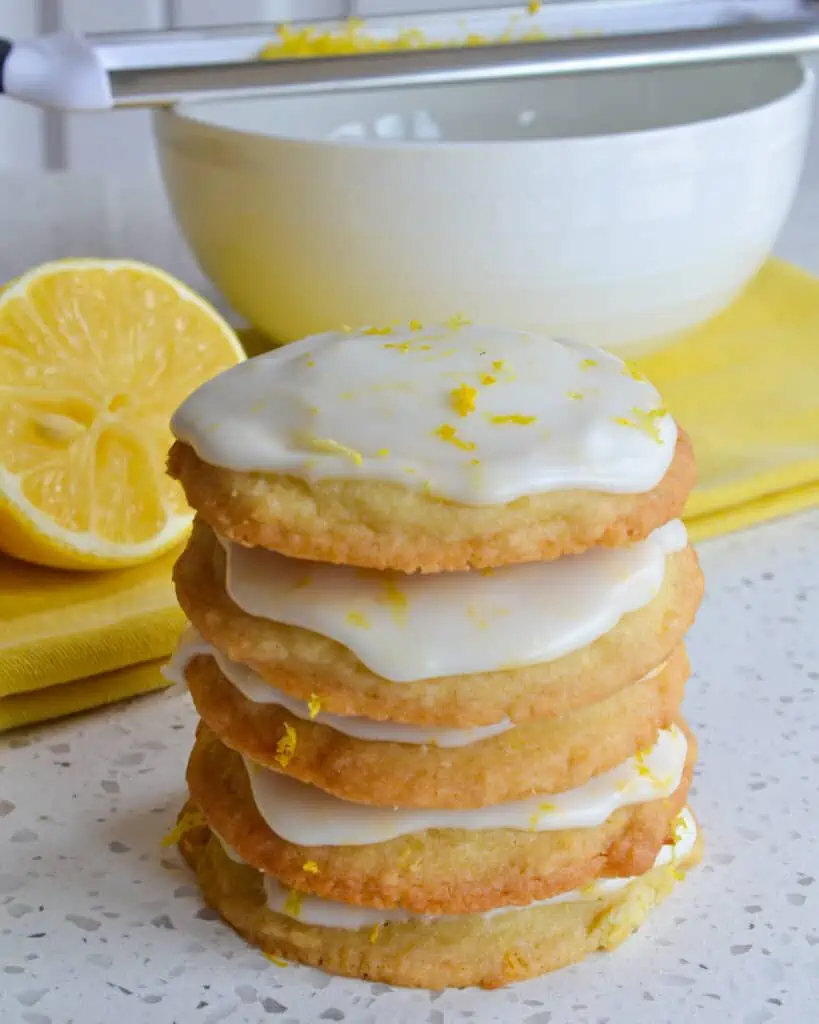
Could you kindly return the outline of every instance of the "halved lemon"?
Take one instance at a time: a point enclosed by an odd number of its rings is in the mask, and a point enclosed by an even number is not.
[[[126,566],[153,558],[183,539],[193,518],[178,485],[165,475],[165,461],[171,438],[168,421],[178,404],[201,383],[245,357],[233,330],[203,298],[159,269],[131,261],[74,259],[43,264],[10,283],[0,294],[0,549],[19,558],[51,567],[93,570]]]

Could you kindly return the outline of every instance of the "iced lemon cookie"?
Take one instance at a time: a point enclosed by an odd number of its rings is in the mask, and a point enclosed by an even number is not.
[[[311,784],[342,799],[389,807],[480,807],[543,792],[556,792],[576,787],[655,742],[658,732],[676,721],[689,667],[683,648],[678,648],[664,666],[605,700],[560,718],[549,718],[517,726],[507,719],[492,726],[464,729],[419,727],[323,713],[318,697],[311,703],[290,698],[266,683],[251,670],[224,657],[210,645],[193,643],[179,655],[188,661],[183,673],[200,716],[224,743],[262,765]],[[292,751],[283,756],[282,746],[289,738]]]
[[[574,789],[476,809],[379,808],[345,801],[263,767],[225,747],[202,725],[187,769],[191,799],[202,810],[209,826],[244,860],[297,890],[356,905],[439,913],[459,913],[523,904],[587,884],[598,876],[641,873],[649,868],[669,833],[670,823],[685,803],[696,751],[692,736],[681,723],[660,733],[654,746]]]
[[[185,834],[181,844],[183,854],[195,870],[206,899],[243,936],[271,956],[297,960],[339,974],[398,985],[433,988],[477,986],[496,988],[568,965],[597,950],[612,950],[629,937],[701,857],[701,842],[693,815],[685,809],[675,820],[667,842],[642,876],[607,878],[524,907],[454,915],[434,915],[359,909],[325,899],[298,898],[272,878],[243,863],[236,853],[204,827]]]
[[[182,607],[201,635],[232,659],[248,666],[274,687],[301,701],[319,700],[324,711],[418,725],[467,727],[493,725],[507,718],[519,723],[569,712],[604,699],[652,671],[670,656],[692,623],[702,595],[702,575],[681,523],[668,523],[641,542],[621,549],[598,549],[556,561],[505,567],[493,571],[409,576],[307,563],[218,538],[200,521],[175,571],[177,592]]]
[[[171,426],[178,441],[171,450],[168,467],[201,517],[225,538],[299,558],[381,569],[433,572],[549,560],[598,545],[616,546],[640,539],[679,514],[696,477],[690,443],[664,408],[655,389],[612,354],[532,333],[478,327],[461,321],[449,326],[393,328],[320,335],[255,358],[199,388],[177,411]]]

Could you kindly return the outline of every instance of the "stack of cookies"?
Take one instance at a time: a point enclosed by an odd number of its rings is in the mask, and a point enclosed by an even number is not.
[[[192,625],[173,662],[188,684],[201,720],[188,768],[190,802],[180,819],[181,850],[196,872],[205,897],[237,931],[272,956],[322,967],[332,972],[400,985],[493,987],[551,970],[622,942],[699,856],[697,826],[685,803],[697,748],[679,712],[688,666],[683,641],[701,598],[702,578],[679,515],[695,478],[691,447],[650,384],[613,355],[531,333],[479,328],[458,317],[448,324],[333,333],[310,338],[232,368],[196,391],[176,413],[169,466],[199,518],[175,573],[179,599]]]

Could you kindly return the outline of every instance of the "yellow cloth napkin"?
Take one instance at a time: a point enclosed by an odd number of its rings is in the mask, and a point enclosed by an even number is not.
[[[742,295],[728,310],[671,346],[633,361],[660,390],[668,407],[692,437],[699,470],[699,483],[686,508],[686,519],[692,539],[701,540],[819,504],[819,279],[777,260],[770,260]]]
[[[185,622],[174,595],[170,571],[179,551],[174,551],[147,565],[123,571],[87,574],[48,570],[0,556],[0,731],[84,709],[167,685],[157,669],[171,652]]]

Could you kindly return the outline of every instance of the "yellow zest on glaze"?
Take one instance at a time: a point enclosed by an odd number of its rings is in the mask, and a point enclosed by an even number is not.
[[[423,326],[420,321],[416,320],[411,320],[409,324],[410,330],[414,332],[418,332],[423,330]]]
[[[298,919],[301,913],[303,896],[300,892],[290,889],[282,911],[289,916]]]
[[[582,392],[574,391],[569,391],[567,394],[571,400],[581,400],[584,396]]]
[[[658,444],[662,444],[662,436],[657,422],[668,414],[664,407],[653,409],[647,411],[634,407],[630,410],[633,419],[618,417],[613,421],[622,426],[642,430]]]
[[[275,965],[275,966],[284,968],[290,966],[289,962],[285,960],[268,953],[263,953],[264,957]]]
[[[203,813],[199,808],[194,808],[185,812],[179,819],[176,824],[161,840],[161,847],[166,848],[178,844],[179,840],[188,832],[198,827],[207,826],[208,822]]]
[[[458,387],[452,390],[451,395],[452,405],[454,409],[460,416],[465,417],[476,409],[477,390],[465,383],[461,383]]]
[[[315,861],[309,860],[304,863],[302,867],[303,871],[309,874],[319,874],[319,869],[318,865]]]
[[[394,580],[387,578],[383,584],[383,595],[380,601],[385,605],[389,606],[392,617],[397,624],[402,626],[406,624],[408,605],[408,600],[405,593],[403,592]]]
[[[390,450],[386,448],[378,449],[376,453],[377,457],[388,457],[390,454]]]
[[[308,703],[308,707],[310,718],[313,721],[317,716],[321,709],[321,700],[315,693],[311,693]]]
[[[350,611],[346,617],[348,622],[353,625],[363,629],[367,629],[371,628],[371,623],[365,614],[355,611]]]
[[[484,386],[491,386],[497,382],[497,378],[489,374],[482,374],[480,378],[480,383]]]
[[[328,454],[341,455],[347,458],[356,465],[362,465],[363,461],[363,457],[361,453],[351,448],[331,439],[324,439],[312,438],[309,443],[311,448],[317,451]]]
[[[454,331],[467,326],[470,326],[472,322],[461,314],[457,314],[444,322],[445,326]]]
[[[286,767],[291,761],[296,749],[297,743],[297,735],[295,729],[287,723],[284,724],[284,735],[277,741],[275,759],[282,768]]]
[[[377,941],[381,928],[381,924],[375,924],[372,928],[369,934],[369,941],[372,945]]]
[[[311,368],[315,366],[315,361],[312,359],[307,359],[306,361],[306,365]]]
[[[370,327],[363,330],[362,333],[369,336],[385,336],[393,334],[393,326],[387,326],[382,328],[374,327]]]
[[[464,451],[471,451],[475,449],[475,444],[471,442],[465,441],[457,437],[457,431],[455,427],[450,424],[443,424],[435,430],[435,434],[444,441],[450,443]]]
[[[506,425],[510,424],[519,425],[528,425],[536,421],[535,415],[527,415],[513,414],[511,415],[495,415],[489,417],[490,422],[497,425]]]
[[[594,359],[589,358],[585,358],[580,362],[581,369],[586,370],[598,366],[598,361]]]
[[[497,372],[503,371],[504,367],[504,360],[495,360],[492,364],[492,368]]]
[[[627,361],[625,361],[624,369],[620,372],[625,376],[631,377],[633,380],[641,382],[647,382],[647,378],[632,364]]]
[[[404,342],[402,343],[385,343],[384,348],[397,350],[403,354],[406,354],[410,352],[411,348],[410,342]]]

